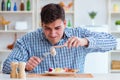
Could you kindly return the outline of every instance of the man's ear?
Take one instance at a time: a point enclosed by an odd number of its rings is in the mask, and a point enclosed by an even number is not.
[[[65,19],[64,21],[63,24],[64,22],[64,26],[65,28],[67,23]]]
[[[42,28],[43,28],[44,24],[45,23],[41,23]]]
[[[41,27],[43,27],[43,23],[41,21]]]

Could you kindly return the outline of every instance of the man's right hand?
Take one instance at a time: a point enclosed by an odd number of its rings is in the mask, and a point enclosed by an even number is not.
[[[39,57],[34,56],[30,58],[26,64],[26,67],[25,68],[27,71],[31,71],[32,70],[42,61]]]

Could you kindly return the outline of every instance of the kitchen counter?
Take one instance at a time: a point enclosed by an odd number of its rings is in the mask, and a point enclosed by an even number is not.
[[[92,77],[90,77],[90,73],[89,75],[88,73],[86,78],[84,73],[83,75],[82,73],[82,77],[73,77],[67,76],[69,77],[62,76],[64,77],[60,76],[62,77],[54,76],[44,76],[42,75],[41,77],[41,74],[27,74],[27,75],[26,79],[11,79],[9,74],[6,74],[0,73],[0,80],[120,80],[120,73],[105,74],[92,74],[91,73]],[[77,74],[80,75],[81,75],[81,74]]]

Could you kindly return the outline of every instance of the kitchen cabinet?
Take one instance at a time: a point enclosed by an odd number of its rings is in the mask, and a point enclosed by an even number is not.
[[[116,26],[115,22],[118,20],[120,20],[120,0],[108,0],[108,19],[109,29],[109,33],[113,34],[117,39],[117,43],[118,41],[117,46],[113,51],[110,52],[109,57],[109,72],[111,73],[120,72],[120,68],[119,70],[120,67],[119,66],[120,64],[116,64],[117,61],[120,61],[120,57],[119,59],[120,55],[120,29],[119,31],[120,26]],[[115,63],[114,65],[114,61],[116,61]]]
[[[7,28],[4,27],[6,26],[1,24],[0,27],[0,38],[1,36],[0,41],[0,52],[1,58],[0,56],[0,61],[2,61],[10,54],[7,54],[11,52],[11,50],[7,48],[7,46],[12,44],[14,41],[15,36],[13,35],[17,34],[17,38],[21,38],[20,37],[28,32],[35,30],[35,4],[34,6],[35,2],[34,0],[30,0],[31,4],[31,10],[27,11],[29,10],[26,10],[26,6],[27,0],[23,0],[24,2],[24,10],[22,11],[20,10],[20,6],[21,0],[10,0],[11,2],[11,10],[9,11],[5,10],[5,11],[0,10],[0,18],[4,18],[6,22],[7,21],[8,21],[11,23],[7,25]],[[17,10],[18,11],[14,11],[13,7],[16,2]],[[25,26],[26,26],[26,28],[22,27]],[[0,20],[3,21],[3,20],[4,19]],[[4,1],[7,2],[6,0]],[[15,27],[17,26],[18,28]],[[1,3],[2,0],[0,2]]]
[[[116,33],[120,32],[115,24],[116,20],[120,20],[120,5],[119,7],[120,1],[118,0],[108,0],[108,23],[110,27],[109,30],[111,33]]]

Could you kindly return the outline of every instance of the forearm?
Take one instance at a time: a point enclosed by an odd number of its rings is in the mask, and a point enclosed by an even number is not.
[[[87,37],[87,38],[89,42],[88,48],[99,49],[99,50],[105,52],[103,51],[108,51],[114,49],[115,48],[117,43],[116,44],[116,40],[112,35],[105,33],[100,33],[98,36],[94,37]]]
[[[10,59],[6,59],[4,63],[3,64],[2,72],[6,74],[9,74],[11,70],[11,65],[10,67],[11,60]]]

